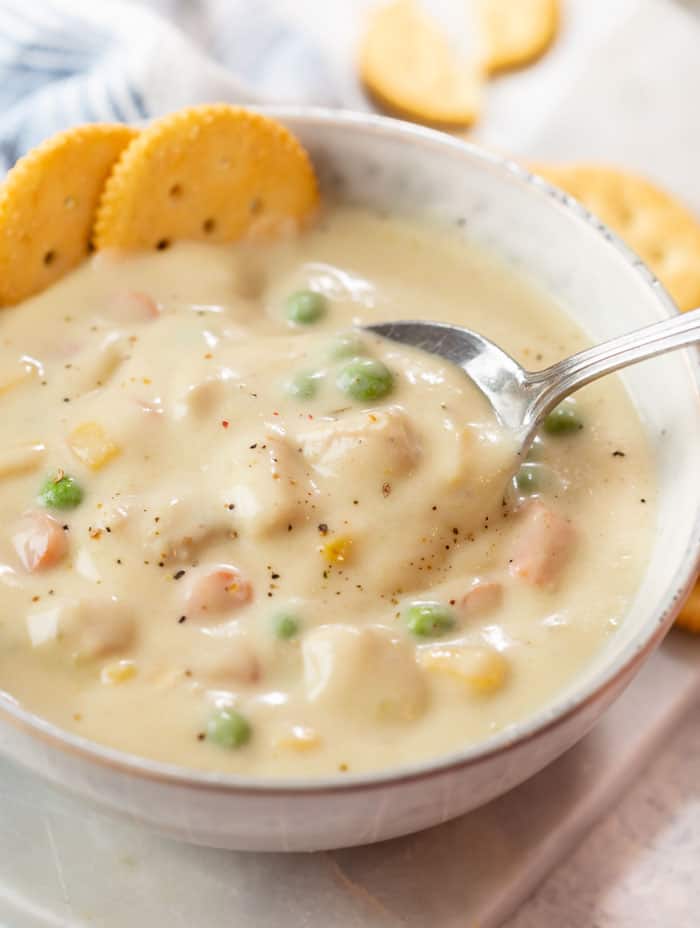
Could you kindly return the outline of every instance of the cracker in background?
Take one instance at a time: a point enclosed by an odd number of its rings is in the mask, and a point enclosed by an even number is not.
[[[534,171],[572,195],[611,227],[644,260],[667,289],[682,311],[700,306],[700,222],[678,200],[639,176],[613,168],[587,164],[559,165],[538,164],[532,167]]]
[[[223,103],[191,107],[154,121],[124,152],[108,180],[97,213],[94,236],[97,249],[163,249],[175,240],[202,240],[210,242],[233,242],[247,235],[258,238],[270,237],[313,216],[318,204],[317,182],[308,155],[294,136],[283,125],[254,112]]]
[[[613,229],[644,259],[671,294],[681,310],[690,310],[700,305],[700,222],[677,200],[644,179],[618,170],[592,165],[537,165],[532,169],[575,197]],[[676,625],[696,634],[700,634],[700,582],[690,594],[676,621]]]
[[[78,265],[88,255],[95,212],[105,181],[121,151],[138,134],[136,130],[117,124],[93,124],[71,129],[51,137],[18,161],[0,185],[0,305],[13,305],[44,289]]]
[[[421,123],[445,127],[468,127],[479,117],[483,69],[477,60],[462,61],[439,25],[413,0],[395,0],[389,4],[379,6],[370,14],[359,52],[360,77],[368,92],[382,108],[393,114]]]
[[[480,9],[487,53],[486,65],[489,72],[494,73],[524,66],[536,60],[547,50],[557,35],[560,18],[560,0],[480,0]]]
[[[693,589],[683,606],[676,620],[675,625],[694,634],[700,634],[700,582]]]

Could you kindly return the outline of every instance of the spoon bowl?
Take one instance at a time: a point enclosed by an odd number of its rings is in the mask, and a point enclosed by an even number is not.
[[[445,323],[418,321],[401,321],[365,326],[366,330],[390,340],[435,354],[461,367],[490,403],[499,422],[514,434],[518,457],[524,457],[548,413],[566,397],[590,382],[629,365],[700,341],[700,307],[688,313],[641,328],[575,354],[544,369],[532,372],[525,369],[501,348],[483,336],[469,329]]]

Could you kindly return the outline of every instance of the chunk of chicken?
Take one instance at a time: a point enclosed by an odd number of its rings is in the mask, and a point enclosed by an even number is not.
[[[187,386],[173,407],[174,414],[176,419],[188,418],[202,421],[216,417],[225,410],[227,403],[230,399],[232,389],[230,379],[222,374],[215,376],[207,376]]]
[[[210,543],[230,538],[233,531],[233,515],[220,500],[212,496],[206,486],[191,491],[171,492],[161,490],[140,500],[133,496],[123,496],[104,510],[98,527],[109,527],[111,531],[127,536],[133,544],[143,548],[146,558],[157,561],[186,563],[195,559],[201,550]]]
[[[542,587],[550,585],[556,581],[572,555],[576,539],[576,532],[572,524],[562,516],[546,507],[541,501],[535,500],[527,505],[523,510],[510,560],[510,571],[512,575],[533,586]]]
[[[418,718],[425,709],[427,701],[426,685],[410,645],[393,637],[390,630],[377,626],[361,628],[341,624],[321,626],[309,632],[302,642],[304,677],[307,700],[323,706],[324,710],[341,717],[354,717],[364,721],[408,721]]]
[[[134,616],[129,606],[113,597],[103,598],[92,597],[84,600],[67,600],[56,604],[52,609],[30,614],[27,619],[28,631],[33,647],[45,646],[51,643],[57,644],[75,660],[86,660],[99,659],[114,655],[127,653],[135,642],[136,628]]]
[[[26,513],[15,530],[12,540],[16,552],[24,568],[31,572],[52,568],[63,559],[68,549],[66,534],[58,521],[46,513],[37,510]]]
[[[297,520],[312,489],[302,456],[284,435],[268,435],[257,441],[248,437],[235,443],[232,454],[235,470],[235,480],[226,495],[233,505],[236,524],[248,533],[259,536],[278,530]]]
[[[319,421],[297,436],[305,456],[320,475],[327,477],[346,477],[351,472],[359,482],[367,479],[376,481],[405,474],[415,466],[420,456],[420,446],[403,409],[395,406],[390,408],[364,411],[330,422]]]
[[[251,643],[239,634],[224,637],[203,636],[199,635],[201,639],[193,649],[192,657],[188,658],[188,663],[195,677],[208,686],[231,688],[235,689],[242,685],[252,685],[260,680],[262,672],[261,663]]]

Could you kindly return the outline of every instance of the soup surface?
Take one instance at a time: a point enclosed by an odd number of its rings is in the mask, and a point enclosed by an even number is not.
[[[144,255],[99,254],[53,288],[0,316],[0,689],[26,707],[71,731],[124,750],[192,767],[264,776],[314,776],[395,766],[454,750],[494,733],[545,703],[583,667],[623,617],[645,566],[654,509],[652,462],[641,426],[619,381],[608,377],[554,413],[513,482],[513,448],[481,395],[460,371],[439,359],[375,338],[353,328],[365,322],[402,318],[430,318],[465,324],[485,334],[534,369],[585,346],[581,332],[531,284],[446,231],[337,207],[303,238],[268,247],[185,244]]]

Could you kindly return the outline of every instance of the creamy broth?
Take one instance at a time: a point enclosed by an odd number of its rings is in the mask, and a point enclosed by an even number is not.
[[[545,704],[599,651],[625,613],[647,560],[654,509],[653,467],[642,427],[619,381],[612,377],[585,389],[567,414],[583,427],[542,434],[516,484],[507,486],[514,450],[481,396],[460,371],[436,358],[355,331],[360,323],[399,318],[430,318],[467,325],[496,341],[528,367],[542,367],[586,345],[584,336],[548,298],[497,261],[438,229],[337,207],[301,239],[270,247],[181,244],[151,255],[98,255],[50,290],[0,315],[0,688],[21,704],[67,729],[126,751],[193,767],[264,776],[309,776],[384,768],[434,756],[484,738]],[[305,324],[288,320],[288,295],[308,288],[326,299],[296,297],[295,312],[322,317]]]

